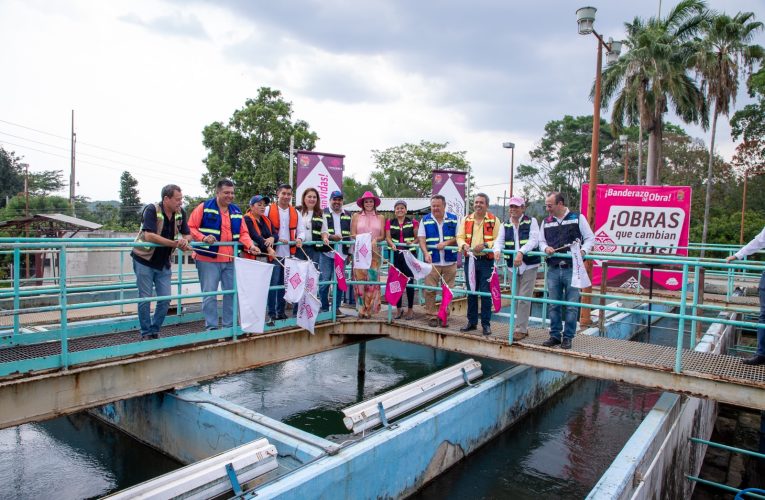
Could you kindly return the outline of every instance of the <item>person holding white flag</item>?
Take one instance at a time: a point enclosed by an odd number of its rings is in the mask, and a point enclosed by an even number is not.
[[[320,277],[319,271],[313,266],[306,262],[307,266],[306,278],[303,295],[297,305],[297,325],[307,330],[314,335],[314,328],[317,317],[320,312],[321,303],[317,296],[319,288],[318,285]]]
[[[360,281],[378,281],[378,273],[381,260],[377,243],[383,239],[384,217],[376,212],[381,201],[374,193],[367,191],[356,202],[362,212],[354,214],[351,223],[351,235],[354,239],[368,241],[368,247],[366,243],[360,246],[357,241],[353,272],[354,279]],[[357,302],[359,306],[359,318],[368,318],[380,311],[380,284],[375,284],[356,285]]]
[[[273,270],[273,264],[240,258],[236,258],[234,263],[239,301],[239,308],[242,330],[247,333],[263,333],[266,320],[266,308],[269,289],[265,286],[252,286],[253,284],[266,283],[270,282]]]
[[[579,303],[580,297],[580,290],[572,285],[572,276],[574,268],[571,253],[573,244],[578,241],[582,243],[579,253],[580,258],[590,251],[595,241],[595,237],[585,217],[577,212],[572,212],[566,207],[564,197],[558,192],[553,192],[546,197],[546,206],[549,216],[544,219],[540,228],[539,239],[539,249],[547,254],[547,291],[551,300]],[[550,337],[542,345],[549,347],[560,345],[562,349],[570,349],[576,332],[579,308],[571,305],[565,306],[565,322],[563,321],[562,306],[558,304],[550,304],[548,309],[550,324]],[[560,256],[556,254],[569,254],[566,256]]]

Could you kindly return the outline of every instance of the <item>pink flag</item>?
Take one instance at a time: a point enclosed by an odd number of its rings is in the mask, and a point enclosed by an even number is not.
[[[447,325],[449,309],[449,306],[453,298],[453,294],[447,285],[442,281],[441,285],[442,297],[441,305],[440,305],[438,313],[438,318],[441,319],[443,327]]]
[[[343,258],[339,253],[335,252],[334,255],[334,269],[335,275],[337,279],[337,283],[338,289],[344,292],[347,291],[347,286],[345,274],[345,262]]]
[[[385,291],[385,298],[388,304],[395,306],[398,302],[404,292],[409,279],[410,278],[399,271],[393,266],[389,266],[388,270],[388,274]]]
[[[490,290],[493,306],[494,312],[499,312],[502,306],[501,301],[501,292],[499,278],[495,267],[490,278]]]

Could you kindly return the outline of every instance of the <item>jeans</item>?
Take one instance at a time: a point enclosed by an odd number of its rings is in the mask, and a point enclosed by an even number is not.
[[[284,268],[277,262],[274,262],[274,269],[272,274],[270,286],[280,286],[281,288],[277,290],[270,290],[268,294],[267,307],[268,316],[275,317],[278,315],[283,315],[285,311],[285,302],[284,297],[285,293],[284,286]],[[276,258],[279,262],[284,263],[284,258]]]
[[[760,308],[759,323],[765,323],[765,272],[763,272],[758,289],[760,301]],[[757,333],[757,349],[756,354],[760,356],[765,356],[765,328],[758,328]]]
[[[221,284],[221,290],[225,291],[234,289],[234,266],[233,262],[205,262],[197,260],[196,265],[202,292],[208,292],[217,291]],[[218,329],[218,313],[217,296],[211,296],[203,297],[203,313],[207,329]],[[223,295],[223,304],[221,318],[221,326],[224,328],[232,327],[234,322],[233,307],[234,296],[230,294]]]
[[[484,296],[480,296],[481,307],[480,316],[482,326],[490,326],[490,322],[492,313],[492,301],[490,295],[490,289],[489,280],[493,270],[494,264],[493,260],[482,258],[476,258],[475,265],[476,287],[478,291],[488,293]],[[467,299],[468,307],[467,317],[469,325],[477,325],[478,321],[478,296],[469,294]],[[464,268],[465,276],[467,280],[469,259],[465,259]]]
[[[572,274],[572,265],[569,263],[568,267],[563,268],[559,267],[550,267],[547,272],[547,287],[550,300],[573,302],[579,302],[580,296],[580,290],[570,286]],[[549,304],[548,309],[548,315],[550,322],[550,336],[561,341],[561,331],[564,338],[573,339],[576,333],[576,329],[578,318],[579,308],[574,306],[564,306],[557,304]],[[565,307],[565,315],[563,317],[561,310]],[[562,324],[564,317],[565,317],[565,325]]]
[[[138,262],[133,258],[133,266],[136,277],[136,283],[139,298],[144,298],[153,296],[156,288],[156,296],[167,296],[171,294],[171,278],[172,272],[170,268],[158,270]],[[158,333],[165,319],[169,306],[170,300],[156,301],[155,310],[153,320],[151,316],[151,302],[143,302],[138,304],[138,314],[141,336],[146,336]]]
[[[334,253],[328,256],[322,253],[319,260],[320,277],[320,281],[332,281],[334,276]],[[329,309],[329,295],[332,284],[321,284],[319,290],[319,296],[321,304],[321,309],[325,311]],[[334,302],[335,310],[338,310],[342,292],[338,290]]]

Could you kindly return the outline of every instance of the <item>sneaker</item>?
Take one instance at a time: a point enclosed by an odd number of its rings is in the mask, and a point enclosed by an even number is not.
[[[270,315],[267,317],[266,326],[272,327],[275,326],[275,320],[274,316],[270,316]]]
[[[761,355],[756,355],[742,360],[742,363],[748,365],[761,365],[765,364],[765,356]]]
[[[486,325],[482,326],[482,334],[486,337],[490,336],[492,333],[491,328],[489,325]]]
[[[459,329],[460,332],[467,332],[477,330],[477,325],[475,324],[469,324]]]
[[[553,337],[550,337],[550,338],[542,343],[542,346],[549,347],[553,347],[559,344],[561,344],[561,340]]]
[[[571,349],[572,347],[572,339],[568,338],[563,338],[561,343],[560,346],[561,349]]]
[[[524,339],[528,337],[528,333],[526,332],[514,332],[513,337],[513,341],[516,342]]]

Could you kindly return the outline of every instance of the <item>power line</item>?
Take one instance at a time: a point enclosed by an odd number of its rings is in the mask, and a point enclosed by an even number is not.
[[[144,169],[149,168],[149,167],[121,162],[110,158],[80,152],[75,156],[83,156],[97,159],[111,162],[131,168]],[[26,141],[65,151],[69,151],[69,148],[64,147],[16,135],[1,131],[0,134],[12,137]],[[197,181],[199,180],[186,174],[174,174],[178,177],[184,178],[190,180]],[[19,147],[27,147],[23,146],[19,145]]]
[[[185,167],[168,163],[163,161],[147,158],[132,154],[101,146],[78,140],[78,145],[83,145],[106,151],[141,160],[155,163],[183,170]],[[62,136],[41,130],[5,120],[0,119],[0,122],[46,135],[69,141],[71,138]]]
[[[67,159],[70,157],[51,152],[7,141],[2,141],[3,143],[14,146],[24,148],[57,157]],[[80,163],[83,163],[94,166],[119,171],[125,171],[121,168],[92,162],[85,160],[80,160]],[[145,173],[141,173],[142,176],[150,177],[161,180],[175,180],[177,176],[174,175],[170,176],[161,176]]]

